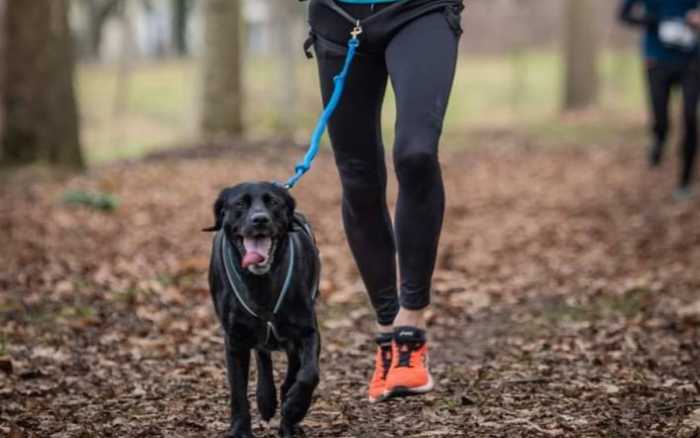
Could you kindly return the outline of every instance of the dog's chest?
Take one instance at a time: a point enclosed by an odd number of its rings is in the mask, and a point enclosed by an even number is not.
[[[239,346],[271,351],[287,349],[297,344],[302,337],[307,336],[316,329],[316,320],[313,308],[318,289],[318,277],[320,273],[320,262],[310,229],[301,229],[289,234],[288,244],[277,260],[279,264],[268,276],[260,277],[252,276],[241,270],[234,257],[235,251],[222,232],[217,235],[213,252],[215,272],[213,276],[216,280],[212,287],[217,312],[230,342]]]
[[[255,318],[255,319],[243,314],[237,314],[228,325],[226,331],[232,343],[260,350],[272,352],[277,351],[286,350],[293,347],[296,340],[300,339],[303,335],[304,330],[294,326],[285,321],[267,321]]]

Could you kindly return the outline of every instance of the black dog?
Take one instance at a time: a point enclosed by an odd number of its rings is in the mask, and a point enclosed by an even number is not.
[[[231,407],[231,428],[225,437],[238,438],[252,437],[250,412],[247,397],[248,378],[251,349],[256,351],[258,376],[256,398],[262,419],[267,422],[275,413],[277,402],[270,351],[284,350],[288,358],[287,374],[281,388],[281,437],[292,437],[301,430],[298,426],[310,407],[313,392],[319,381],[320,336],[314,308],[320,272],[320,262],[312,231],[304,218],[295,212],[295,201],[284,188],[271,183],[245,183],[222,191],[214,205],[215,225],[203,231],[216,231],[210,264],[209,282],[216,313],[225,331],[225,345]]]

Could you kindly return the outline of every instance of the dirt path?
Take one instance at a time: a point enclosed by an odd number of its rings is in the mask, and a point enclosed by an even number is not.
[[[676,204],[670,198],[674,169],[647,172],[638,150],[631,147],[532,148],[497,146],[443,155],[449,202],[435,287],[431,319],[432,361],[439,388],[428,397],[367,406],[364,391],[371,361],[371,316],[339,225],[339,192],[331,158],[324,156],[294,194],[317,230],[324,264],[323,297],[319,307],[323,327],[322,382],[313,408],[305,423],[309,437],[658,437],[699,436],[700,410],[694,422],[691,413],[700,407],[699,347],[700,307],[700,203]],[[210,204],[220,187],[245,179],[284,177],[299,150],[265,150],[114,165],[86,176],[65,181],[31,182],[20,175],[0,189],[0,353],[0,434],[16,437],[218,437],[225,429],[228,412],[221,337],[213,316],[205,280],[210,237],[197,231],[210,223]],[[60,199],[66,189],[114,191],[122,203],[114,213],[63,206]],[[254,420],[257,436],[273,437],[275,428]]]

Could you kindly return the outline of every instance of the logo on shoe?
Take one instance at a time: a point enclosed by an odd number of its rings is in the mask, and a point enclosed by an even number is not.
[[[413,332],[409,331],[402,331],[397,335],[402,336],[413,336],[414,334]]]

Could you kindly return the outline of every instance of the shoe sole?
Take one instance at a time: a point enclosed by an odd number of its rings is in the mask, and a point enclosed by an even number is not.
[[[389,398],[398,397],[404,397],[416,395],[421,395],[429,392],[434,389],[434,382],[431,375],[428,376],[429,379],[428,382],[424,385],[416,387],[412,387],[398,386],[390,390],[386,390],[383,397],[384,400]]]
[[[370,396],[368,399],[369,403],[372,404],[379,403],[386,400],[387,398],[388,397],[384,394],[380,396],[375,398],[374,398]]]

